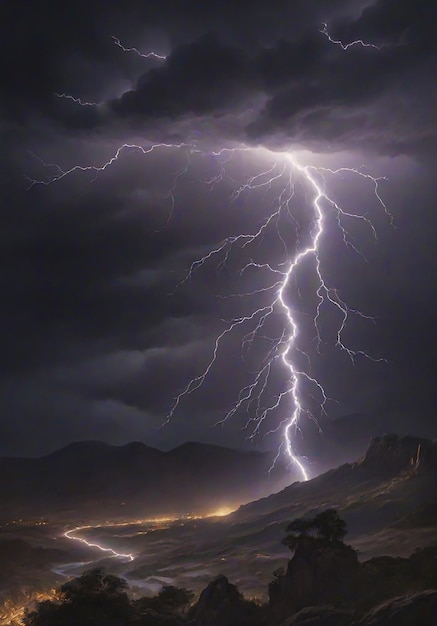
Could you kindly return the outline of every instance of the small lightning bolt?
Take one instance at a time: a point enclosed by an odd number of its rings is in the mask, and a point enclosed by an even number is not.
[[[84,101],[80,98],[69,94],[55,92],[54,95],[60,99],[65,99],[70,100],[79,105],[85,107],[99,106],[100,103],[94,102]]]
[[[185,147],[184,143],[173,144],[163,143],[152,144],[146,147],[136,144],[128,144],[126,143],[119,146],[114,154],[104,163],[100,165],[76,165],[65,170],[56,164],[47,164],[38,156],[35,157],[46,167],[52,167],[56,168],[55,173],[44,180],[25,177],[29,184],[28,189],[38,185],[48,186],[76,172],[90,172],[94,173],[93,180],[102,172],[114,164],[125,151],[135,151],[147,155],[159,149],[172,149]]]
[[[357,169],[345,167],[334,169],[312,165],[302,165],[293,153],[276,153],[263,149],[240,146],[206,153],[192,145],[159,143],[145,147],[133,144],[122,144],[103,165],[77,165],[65,170],[53,164],[40,163],[55,170],[44,180],[29,179],[30,186],[54,184],[74,172],[92,172],[96,176],[111,166],[127,151],[136,151],[148,156],[157,150],[175,149],[185,151],[187,159],[185,166],[176,174],[168,194],[174,206],[174,192],[180,177],[187,173],[194,155],[205,157],[212,154],[220,172],[205,182],[212,188],[229,178],[227,169],[236,154],[249,152],[269,160],[270,166],[236,184],[231,197],[232,203],[254,193],[270,199],[272,206],[256,230],[229,236],[192,264],[176,288],[180,288],[208,263],[217,261],[218,267],[223,267],[228,263],[232,253],[238,250],[242,259],[239,275],[242,279],[247,272],[256,272],[263,277],[270,276],[272,281],[254,290],[229,295],[249,299],[253,296],[266,297],[271,293],[268,303],[227,322],[214,341],[211,358],[201,373],[190,380],[174,399],[163,425],[170,422],[183,399],[201,387],[216,364],[222,344],[232,334],[244,333],[241,343],[243,360],[256,341],[262,341],[268,348],[252,377],[252,382],[242,389],[236,403],[218,423],[223,424],[245,406],[248,416],[244,429],[250,432],[249,439],[253,439],[269,421],[269,417],[283,410],[287,398],[292,405],[291,415],[283,419],[277,427],[270,426],[267,434],[283,430],[283,449],[304,480],[309,479],[309,471],[296,451],[296,438],[303,415],[319,423],[308,407],[304,397],[311,397],[320,407],[321,416],[326,414],[326,405],[330,400],[322,385],[312,374],[309,354],[302,347],[301,330],[292,295],[294,288],[299,293],[299,271],[311,261],[316,281],[314,293],[317,302],[313,320],[317,351],[322,345],[320,322],[324,307],[329,307],[339,316],[335,345],[354,363],[360,356],[379,362],[383,360],[349,346],[342,337],[351,316],[374,321],[372,317],[348,305],[337,288],[329,284],[324,274],[320,254],[320,247],[328,219],[333,218],[345,246],[354,253],[361,254],[351,240],[343,222],[355,220],[367,226],[372,237],[376,238],[375,228],[367,216],[344,210],[327,192],[328,178],[344,174],[357,177],[370,184],[377,202],[392,224],[393,219],[381,196],[380,187],[383,177],[376,177]],[[279,263],[258,261],[256,255],[266,236],[274,233],[283,249],[283,258]],[[296,183],[306,188],[305,195],[309,197],[310,226],[305,225],[296,213]],[[282,389],[271,396],[270,392],[277,369],[287,372],[286,382]],[[277,328],[279,322],[283,328],[278,337],[268,335],[272,326]],[[299,367],[295,361],[298,354],[304,357],[307,366]],[[288,233],[291,224],[295,234],[292,245]]]
[[[122,51],[127,52],[132,52],[143,58],[148,58],[146,59],[154,58],[158,60],[164,60],[167,58],[166,55],[162,55],[152,51],[145,53],[140,52],[137,48],[133,47],[128,48],[123,45],[118,37],[112,36],[114,42]]]
[[[365,42],[361,39],[350,42],[345,44],[340,40],[336,40],[332,38],[328,30],[328,26],[326,22],[321,26],[323,27],[318,31],[326,36],[331,43],[339,46],[345,51],[351,48],[356,46],[360,46],[366,48],[372,48],[380,50],[386,46],[386,44],[382,44],[378,45],[371,43]]]

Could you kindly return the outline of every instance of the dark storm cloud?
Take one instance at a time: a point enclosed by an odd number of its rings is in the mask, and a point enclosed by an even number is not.
[[[432,36],[434,29],[433,18],[435,14],[435,3],[431,0],[421,0],[417,2],[390,0],[379,0],[364,8],[357,20],[351,21],[340,18],[332,33],[334,37],[344,38],[347,42],[359,39],[369,40],[376,44],[397,44],[404,45],[408,43],[418,44],[422,47],[435,47],[435,40]]]
[[[261,0],[180,0],[68,3],[13,0],[2,2],[1,31],[3,164],[0,176],[4,201],[0,238],[2,259],[0,327],[3,339],[1,401],[3,450],[41,452],[76,438],[105,438],[116,443],[135,438],[171,445],[191,436],[240,443],[244,419],[205,436],[205,426],[220,420],[249,379],[237,366],[230,377],[230,364],[242,363],[238,341],[227,342],[211,378],[197,396],[188,397],[174,426],[158,431],[174,396],[210,359],[215,336],[224,328],[222,320],[246,314],[250,307],[242,299],[218,297],[239,291],[237,262],[232,256],[219,268],[213,262],[175,291],[190,264],[233,233],[254,231],[265,214],[264,197],[228,202],[236,183],[250,172],[238,158],[229,164],[234,180],[211,187],[203,183],[219,173],[220,163],[214,156],[124,153],[117,164],[101,174],[76,172],[51,186],[35,186],[26,192],[24,174],[38,178],[59,170],[46,168],[29,151],[67,169],[75,164],[101,164],[113,155],[118,143],[179,142],[215,149],[242,143],[280,150],[298,144],[322,153],[354,148],[356,153],[403,154],[426,160],[436,147],[435,109],[436,11],[431,1]],[[374,408],[384,395],[390,407],[399,403],[395,389],[399,382],[412,388],[410,351],[428,365],[422,388],[425,403],[429,403],[432,374],[431,351],[419,346],[432,327],[421,268],[433,266],[428,228],[423,238],[406,236],[389,272],[381,271],[370,286],[356,264],[339,253],[329,271],[346,268],[343,287],[358,303],[382,316],[374,336],[361,331],[365,344],[396,362],[398,370],[384,377],[370,365],[339,377],[333,363],[343,372],[341,359],[323,363],[319,373],[344,401],[345,410],[356,411],[356,404]],[[408,233],[428,219],[433,191],[429,181],[411,179],[419,187],[422,209],[416,218],[404,219],[417,197],[405,184],[389,198]],[[348,42],[358,38],[384,47],[379,50],[357,46],[344,51],[320,32],[325,21],[333,38]],[[121,50],[112,39],[114,34],[127,46],[168,55],[165,61],[148,60]],[[348,197],[364,211],[368,197],[351,189]],[[100,104],[86,107],[56,95],[64,93]],[[256,276],[246,273],[245,291],[259,287]],[[407,264],[417,245],[422,251],[414,268]],[[370,252],[368,256],[381,269],[389,261]],[[388,239],[381,244],[390,257],[396,245]],[[172,199],[168,188],[174,183],[175,206],[169,221]],[[415,283],[414,299],[402,290]],[[391,391],[384,392],[384,380],[391,380]],[[23,431],[30,437],[24,446]]]
[[[365,48],[358,44],[346,50],[335,44],[323,53],[302,80],[287,87],[285,78],[277,92],[273,94],[260,116],[249,128],[250,135],[268,140],[271,135],[277,133],[282,140],[297,140],[306,145],[328,147],[334,150],[342,145],[392,153],[417,150],[425,134],[430,143],[436,140],[433,114],[436,104],[435,82],[432,77],[436,58],[435,5],[430,2],[409,3],[381,1],[364,10],[360,18],[355,21],[344,23],[336,31],[335,22],[330,29],[331,38],[349,43],[359,39],[378,45],[381,49]]]
[[[73,431],[95,437],[96,427],[84,426],[87,414],[92,422],[108,403],[114,415],[118,406],[120,424],[103,431],[100,436],[112,437],[131,430],[122,431],[123,415],[135,415],[144,414],[143,429],[153,438],[156,428],[161,424],[173,396],[185,383],[187,375],[195,375],[211,355],[211,342],[223,324],[215,318],[221,306],[210,288],[207,275],[175,292],[176,283],[183,277],[190,262],[230,233],[247,227],[247,217],[235,211],[217,227],[217,220],[223,212],[222,192],[211,193],[206,186],[193,199],[189,179],[178,188],[177,206],[169,226],[165,228],[170,206],[165,191],[177,168],[186,163],[179,155],[176,160],[149,165],[149,174],[144,172],[144,162],[127,158],[114,172],[85,185],[73,178],[58,186],[36,187],[30,191],[10,189],[4,214],[7,226],[0,235],[4,267],[9,269],[1,275],[0,290],[7,295],[0,316],[0,324],[3,330],[3,356],[1,366],[3,378],[3,419],[7,432],[16,432],[16,423],[36,419],[49,432],[63,432],[58,419],[70,421],[73,405],[82,414],[65,429],[66,436]],[[47,405],[47,415],[43,420],[44,404],[51,396],[56,409]],[[227,271],[221,271],[222,290],[226,293]],[[63,397],[69,409],[59,412]],[[17,398],[20,387],[27,398]],[[210,399],[204,399],[203,406],[210,408]],[[254,211],[253,220],[259,219],[259,211]],[[211,276],[213,283],[216,270],[212,267]],[[239,306],[226,316],[237,313]],[[6,432],[3,441],[11,440]],[[239,384],[237,375],[232,386]],[[201,209],[207,203],[208,211]]]
[[[202,39],[177,49],[170,55],[162,68],[151,70],[140,78],[136,90],[125,93],[120,99],[112,104],[112,108],[122,117],[136,116],[155,117],[174,117],[190,113],[198,115],[208,112],[228,109],[249,95],[252,86],[251,68],[239,51],[225,46],[213,36],[207,35]]]
[[[32,110],[50,109],[53,93],[76,88],[82,91],[88,87],[96,93],[101,89],[105,93],[108,83],[115,79],[132,79],[139,74],[138,68],[144,67],[144,60],[134,56],[125,57],[113,42],[112,35],[134,40],[133,44],[159,46],[168,54],[175,46],[192,42],[210,32],[216,32],[225,43],[238,43],[241,47],[256,48],[287,34],[293,37],[305,27],[313,28],[314,16],[337,10],[341,3],[332,0],[319,2],[301,0],[292,4],[284,0],[278,0],[268,5],[262,0],[243,0],[237,3],[212,0],[206,3],[201,0],[146,2],[127,0],[122,4],[100,0],[91,3],[81,0],[61,6],[54,0],[41,1],[16,0],[2,2],[2,79],[8,112],[15,117]],[[352,7],[360,3],[350,3]]]
[[[387,153],[429,152],[436,141],[433,119],[437,96],[433,75],[436,59],[436,8],[430,0],[416,2],[387,0],[349,3],[347,8],[339,2],[261,2],[180,2],[141,3],[130,0],[121,9],[114,3],[70,3],[60,12],[57,3],[4,3],[6,31],[2,37],[3,61],[4,110],[11,119],[25,121],[32,131],[44,132],[45,119],[59,135],[66,131],[88,133],[94,128],[101,133],[125,136],[136,128],[152,137],[156,119],[160,119],[160,135],[178,136],[183,141],[224,139],[258,143],[276,148],[299,144],[326,152],[351,147]],[[122,51],[111,40],[114,32],[147,51],[153,45],[169,55],[165,62],[152,62]],[[383,47],[379,50],[354,46],[346,51],[331,42],[320,32],[325,21],[332,37],[348,43],[358,38]],[[83,107],[54,94],[70,93],[87,101],[103,102],[100,106]],[[145,30],[146,42],[140,39]]]
[[[4,371],[33,367],[40,360],[50,360],[66,350],[65,341],[70,342],[72,336],[79,336],[82,341],[103,341],[105,337],[121,342],[130,340],[124,335],[123,327],[131,337],[145,327],[151,332],[154,326],[161,324],[162,312],[165,301],[168,317],[186,316],[194,306],[195,294],[190,297],[191,305],[186,302],[187,297],[182,291],[169,300],[168,295],[174,288],[174,278],[164,269],[175,266],[179,250],[186,250],[197,244],[193,237],[186,236],[182,244],[176,231],[150,237],[150,213],[146,221],[141,210],[124,212],[125,205],[122,199],[109,199],[105,188],[80,199],[50,198],[50,192],[33,194],[31,204],[29,194],[20,194],[9,200],[7,229],[1,235],[3,261],[8,270],[1,277],[1,290],[8,295],[2,311],[5,345],[10,346],[0,364]],[[198,302],[195,308],[199,315],[202,311],[207,302]],[[27,341],[19,341],[22,333],[28,334]],[[147,268],[148,274],[141,274],[142,268]]]

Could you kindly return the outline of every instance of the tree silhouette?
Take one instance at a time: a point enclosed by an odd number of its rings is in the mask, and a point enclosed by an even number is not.
[[[285,571],[283,567],[281,567],[274,570],[272,574],[272,578],[268,585],[269,604],[272,605],[281,598],[281,581],[285,574]]]
[[[86,572],[79,577],[75,578],[61,586],[61,595],[64,601],[71,604],[85,600],[89,601],[93,598],[102,597],[113,600],[128,597],[125,593],[127,588],[127,584],[125,580],[112,575],[105,575],[103,568],[96,568]]]
[[[295,550],[302,537],[307,537],[313,528],[312,520],[306,520],[303,518],[297,518],[289,523],[286,528],[287,534],[282,543],[291,549],[290,550]]]
[[[317,536],[328,541],[340,541],[347,535],[347,527],[346,523],[338,514],[336,510],[332,509],[328,509],[318,514],[314,519],[313,523]]]
[[[79,577],[69,581],[60,587],[58,601],[49,600],[39,603],[35,611],[25,613],[23,622],[24,626],[179,626],[186,623],[183,610],[193,601],[194,594],[185,588],[170,586],[164,586],[157,596],[141,598],[132,602],[128,597],[126,581],[116,576],[106,574],[101,567],[86,572]]]
[[[346,523],[338,514],[336,510],[332,509],[328,509],[309,519],[300,518],[296,518],[287,525],[286,530],[287,534],[281,542],[293,551],[296,550],[297,546],[308,540],[314,540],[316,537],[321,540],[333,542],[341,542],[347,533],[347,527]]]
[[[186,588],[180,588],[170,585],[163,586],[157,596],[151,597],[145,597],[141,598],[134,603],[137,610],[142,614],[146,612],[150,609],[160,612],[169,613],[183,613],[185,608],[191,603],[194,597],[194,593]]]
[[[58,601],[45,601],[38,604],[36,610],[25,614],[23,622],[25,626],[129,626],[132,622],[135,612],[126,592],[127,584],[123,579],[110,575],[105,575],[103,569],[99,568],[88,571],[79,577],[69,581],[60,587]]]

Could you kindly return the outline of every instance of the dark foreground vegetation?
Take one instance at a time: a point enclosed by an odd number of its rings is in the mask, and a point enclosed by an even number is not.
[[[293,626],[437,626],[437,546],[416,550],[409,558],[377,557],[360,564],[355,550],[342,541],[347,533],[346,525],[335,510],[329,509],[310,519],[296,518],[287,527],[287,534],[283,541],[294,552],[285,570],[276,570],[268,587],[269,601],[265,605],[244,599],[241,593],[223,576],[219,576],[204,589],[194,604],[194,593],[186,589],[165,585],[157,596],[130,599],[125,580],[105,573],[102,569],[94,569],[66,583],[59,589],[58,598],[39,603],[35,611],[27,612],[24,618],[24,626]]]

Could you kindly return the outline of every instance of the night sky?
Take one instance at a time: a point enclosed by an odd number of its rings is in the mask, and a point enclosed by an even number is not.
[[[226,334],[204,386],[182,398],[171,420],[163,426],[174,399],[211,361],[217,336],[233,321],[270,304],[278,290],[272,286],[314,228],[313,188],[294,170],[295,193],[288,216],[284,213],[249,245],[244,238],[231,246],[226,238],[256,233],[276,209],[290,169],[287,153],[304,166],[356,169],[380,179],[377,191],[393,218],[393,224],[375,194],[371,179],[344,171],[334,175],[310,170],[342,210],[370,219],[376,230],[377,241],[365,220],[343,217],[350,244],[345,246],[336,224],[334,206],[325,201],[326,227],[319,249],[323,278],[350,307],[374,318],[374,322],[352,313],[342,336],[351,349],[367,351],[375,361],[358,356],[354,363],[335,343],[340,317],[333,307],[322,305],[320,348],[318,352],[313,320],[317,305],[315,263],[309,259],[284,294],[299,323],[299,341],[293,354],[297,365],[319,381],[330,398],[320,422],[322,434],[305,415],[294,445],[315,464],[319,456],[332,464],[349,457],[362,439],[388,430],[436,437],[436,216],[437,6],[430,0],[239,0],[81,1],[72,2],[3,0],[1,4],[2,159],[1,168],[1,301],[0,454],[40,455],[75,440],[94,439],[116,444],[137,440],[165,449],[192,440],[239,447],[273,449],[281,443],[284,422],[294,407],[289,394],[261,425],[255,418],[287,388],[287,373],[277,359],[261,399],[240,407],[224,425],[213,426],[227,415],[288,325],[277,309],[251,343],[247,337],[258,321]],[[317,390],[303,383],[302,400],[317,418]],[[222,251],[211,255],[186,281],[189,265],[226,243]],[[104,166],[124,143],[144,148],[122,148],[117,159],[102,171],[82,169]],[[255,186],[283,168],[286,174],[267,185]]]

